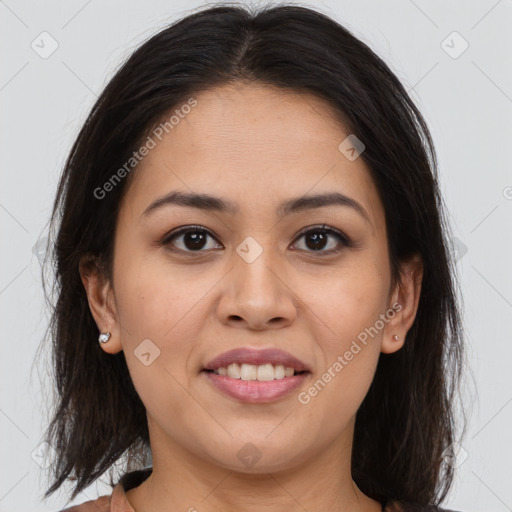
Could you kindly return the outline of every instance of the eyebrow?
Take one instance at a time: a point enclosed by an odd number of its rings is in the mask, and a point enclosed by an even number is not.
[[[142,214],[143,217],[167,205],[174,205],[195,208],[206,211],[212,211],[223,213],[235,214],[239,212],[239,208],[236,203],[225,199],[207,194],[176,191],[173,191],[151,203]],[[276,211],[277,216],[281,218],[291,214],[332,205],[343,206],[352,208],[362,216],[367,222],[371,224],[370,219],[368,214],[362,205],[354,199],[339,192],[331,192],[330,193],[302,196],[290,199],[280,204]]]

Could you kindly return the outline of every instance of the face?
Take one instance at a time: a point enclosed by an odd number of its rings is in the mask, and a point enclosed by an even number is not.
[[[363,158],[350,159],[338,148],[348,135],[324,102],[316,97],[254,84],[222,86],[195,96],[197,104],[160,138],[132,174],[117,219],[112,282],[103,287],[105,302],[95,301],[89,285],[90,305],[101,331],[112,331],[112,340],[103,347],[107,353],[123,350],[134,385],[147,410],[152,444],[159,443],[162,450],[248,473],[276,471],[302,464],[334,446],[346,450],[352,439],[354,417],[370,386],[380,353],[399,350],[418,303],[413,288],[397,288],[391,282],[384,209]],[[248,350],[213,364],[208,363],[234,348]],[[296,375],[283,377],[280,366],[294,368]],[[237,360],[244,378],[235,380]],[[400,335],[400,341],[392,341],[393,333]]]

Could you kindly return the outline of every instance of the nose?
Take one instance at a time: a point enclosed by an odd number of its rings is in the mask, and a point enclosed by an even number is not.
[[[226,325],[254,330],[276,329],[291,325],[297,317],[297,301],[280,265],[266,256],[271,250],[266,250],[254,261],[250,263],[243,260],[238,254],[234,253],[232,270],[227,274],[221,299],[218,303],[218,314],[220,321]]]

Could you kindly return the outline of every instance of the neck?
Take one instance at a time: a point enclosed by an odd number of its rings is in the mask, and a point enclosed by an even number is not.
[[[338,512],[381,512],[382,505],[362,493],[352,479],[350,470],[353,426],[353,421],[350,429],[313,457],[289,468],[275,472],[243,473],[220,467],[204,460],[178,446],[157,442],[162,440],[156,432],[152,432],[153,472],[141,485],[126,492],[127,500],[137,512],[167,512],[171,509],[192,512],[212,512],[220,510],[227,512],[262,512],[270,512],[316,510],[328,510]],[[161,449],[167,445],[168,450]]]

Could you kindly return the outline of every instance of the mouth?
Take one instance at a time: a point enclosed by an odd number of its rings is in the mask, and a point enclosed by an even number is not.
[[[217,368],[213,370],[205,369],[205,372],[227,377],[233,379],[248,381],[258,381],[263,382],[277,380],[281,380],[296,375],[308,373],[306,370],[300,372],[294,368],[280,364],[274,365],[270,363],[259,365],[244,363],[240,364],[236,363],[232,363],[227,366]]]
[[[202,372],[216,389],[229,396],[243,402],[256,403],[271,402],[285,397],[302,384],[311,372],[307,365],[287,352],[276,349],[257,350],[250,348],[240,348],[222,354],[207,364]]]

